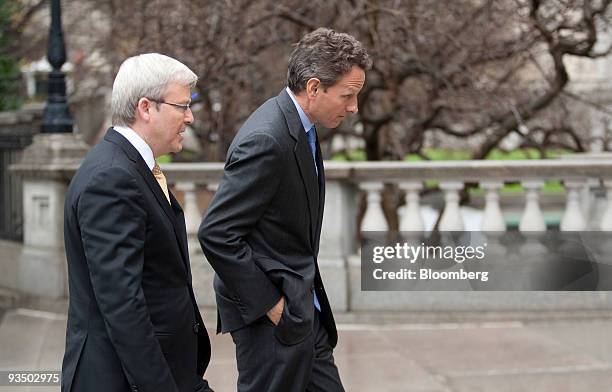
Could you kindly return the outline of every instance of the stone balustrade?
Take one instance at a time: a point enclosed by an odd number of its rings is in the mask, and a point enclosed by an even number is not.
[[[490,292],[467,292],[459,294],[450,292],[362,292],[360,283],[359,231],[387,231],[388,227],[381,203],[385,190],[390,185],[404,197],[397,211],[399,229],[403,231],[426,231],[432,228],[432,216],[439,230],[481,230],[487,232],[501,232],[515,228],[524,232],[540,232],[551,229],[567,231],[594,230],[612,231],[612,158],[602,157],[595,159],[568,159],[511,161],[377,162],[325,162],[326,178],[326,203],[318,261],[333,308],[346,311],[377,310],[443,311],[447,310],[470,311],[492,311],[537,309],[612,309],[612,296],[585,292],[570,293]],[[197,231],[209,200],[216,190],[223,173],[223,163],[173,163],[162,165],[162,169],[184,209],[190,249],[195,291],[201,305],[215,305],[212,287],[213,270],[205,260],[197,241]],[[12,168],[31,181],[67,183],[77,167],[74,163],[55,163],[47,166],[22,164]],[[554,228],[545,217],[551,208],[551,195],[541,194],[546,181],[559,181],[563,187],[552,199],[559,218]],[[466,186],[480,188],[469,207],[462,202]],[[27,231],[53,230],[61,227],[61,222],[50,222],[59,218],[55,215],[48,220],[49,228],[25,227],[27,239]],[[503,190],[506,184],[521,185],[520,192],[509,195]],[[36,209],[36,202],[24,199],[25,208]],[[508,223],[510,211],[518,217],[511,228]],[[53,251],[63,252],[59,244]],[[479,224],[474,225],[474,213]]]
[[[423,189],[423,180],[434,180],[439,182],[439,187],[444,193],[444,208],[440,220],[439,229],[444,231],[461,230],[465,228],[459,205],[459,194],[466,184],[478,184],[486,192],[483,216],[479,229],[485,231],[505,231],[506,227],[500,204],[500,190],[505,183],[520,183],[524,191],[524,206],[519,228],[522,231],[545,231],[546,227],[540,201],[540,192],[547,180],[561,181],[565,189],[566,202],[560,227],[562,231],[594,230],[607,229],[612,224],[608,217],[611,213],[612,205],[607,203],[601,220],[595,223],[591,219],[593,209],[592,190],[604,187],[608,194],[612,192],[609,182],[612,177],[611,167],[612,161],[603,159],[588,161],[555,160],[499,161],[457,161],[409,163],[405,162],[369,162],[351,164],[351,180],[368,193],[367,217],[381,217],[381,211],[370,212],[370,209],[380,209],[379,203],[371,202],[377,199],[376,193],[380,192],[383,184],[397,184],[407,195],[406,206],[400,219],[402,223],[400,230],[423,230],[422,218],[419,214],[419,191]],[[380,230],[383,224],[379,219],[369,219],[362,223],[361,230]]]
[[[608,194],[612,194],[612,160],[602,159],[591,161],[553,160],[499,161],[390,162],[326,162],[327,194],[326,218],[341,213],[342,207],[333,203],[339,198],[355,199],[359,191],[366,193],[366,207],[360,229],[370,231],[383,231],[388,229],[381,203],[381,194],[385,184],[394,184],[406,194],[405,207],[399,212],[400,231],[425,231],[421,208],[420,194],[424,189],[424,180],[437,181],[444,196],[444,206],[438,229],[444,231],[465,230],[465,222],[460,210],[460,194],[465,184],[478,185],[485,191],[483,215],[479,229],[485,231],[506,231],[506,225],[500,204],[500,194],[504,183],[521,184],[524,191],[524,206],[519,227],[520,231],[543,231],[547,229],[542,210],[540,192],[547,180],[561,181],[565,189],[566,204],[560,226],[562,231],[593,230],[608,230],[612,225],[612,203],[606,202],[597,223],[592,220],[594,210],[592,190],[604,188]],[[202,214],[197,205],[196,193],[203,188],[214,191],[223,173],[223,163],[175,163],[161,165],[170,183],[175,185],[175,189],[184,194],[184,204],[190,235],[195,233]],[[345,234],[354,228],[355,217],[343,215],[336,222],[343,222],[340,228]],[[358,211],[354,210],[349,215],[356,215]],[[330,218],[323,221],[330,224]],[[324,233],[329,228],[325,224]],[[349,194],[343,196],[337,192]]]
[[[512,197],[519,200],[520,218],[518,229],[524,232],[541,232],[547,230],[544,214],[548,208],[542,200],[541,193],[546,181],[560,181],[566,191],[555,196],[565,200],[559,225],[561,231],[596,230],[612,230],[612,160],[606,159],[588,160],[470,161],[418,162],[325,162],[326,174],[326,203],[319,259],[319,264],[328,286],[335,307],[343,310],[370,309],[376,306],[360,292],[358,244],[358,231],[385,231],[389,229],[381,203],[384,186],[392,183],[405,194],[405,204],[398,210],[399,228],[403,231],[422,231],[430,229],[423,216],[425,206],[432,212],[432,207],[423,203],[422,194],[426,187],[425,181],[434,181],[442,195],[443,207],[435,211],[439,216],[438,229],[442,231],[455,231],[467,229],[459,197],[466,184],[480,187],[484,206],[480,210],[480,223],[476,229],[488,232],[502,232],[508,230],[502,201],[504,184],[521,184],[523,192]],[[211,287],[212,271],[207,263],[198,262],[203,256],[196,239],[198,226],[205,212],[198,207],[202,192],[215,192],[223,172],[223,163],[175,163],[161,166],[177,193],[181,193],[186,219],[195,278],[200,284],[201,302],[213,304]],[[359,196],[365,192],[365,211],[358,225]],[[369,293],[370,297],[380,297],[384,293]],[[392,301],[390,308],[397,308],[398,304]],[[600,197],[594,198],[595,191],[599,191]],[[606,190],[607,198],[603,195],[602,190]]]

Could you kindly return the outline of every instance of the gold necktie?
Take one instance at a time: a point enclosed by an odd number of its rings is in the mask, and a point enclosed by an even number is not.
[[[154,176],[159,184],[169,203],[170,203],[169,193],[168,190],[166,178],[161,170],[160,166],[156,163],[152,170],[152,172]]]

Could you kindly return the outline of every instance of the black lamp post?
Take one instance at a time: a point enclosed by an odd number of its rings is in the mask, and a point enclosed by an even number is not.
[[[66,60],[66,53],[61,24],[61,9],[60,0],[51,0],[51,24],[49,33],[48,48],[48,60],[54,69],[49,73],[48,84],[48,100],[44,111],[41,129],[41,133],[72,133],[74,121],[68,109],[66,94],[66,89],[65,76],[61,69]]]

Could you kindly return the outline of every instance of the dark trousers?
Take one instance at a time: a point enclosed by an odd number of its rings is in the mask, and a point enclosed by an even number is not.
[[[313,326],[313,333],[301,342],[290,346],[282,344],[274,335],[275,325],[265,316],[248,326],[230,333],[236,346],[236,355],[239,374],[237,392],[344,392],[337,368],[334,363],[332,347],[329,345],[327,332],[320,322],[319,312],[315,311]]]

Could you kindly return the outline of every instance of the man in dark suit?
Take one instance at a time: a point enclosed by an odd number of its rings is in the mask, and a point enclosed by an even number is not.
[[[108,130],[103,140],[91,150],[72,179],[65,201],[65,239],[70,291],[65,353],[62,369],[62,392],[119,392],[123,391],[164,392],[212,391],[202,377],[210,359],[210,342],[195,300],[192,284],[183,211],[169,190],[164,177],[155,160],[159,155],[181,151],[182,133],[193,118],[190,108],[191,90],[198,78],[189,68],[175,59],[158,54],[151,53],[129,58],[122,65],[113,84],[112,99],[113,128]]]
[[[199,230],[199,239],[208,260],[216,272],[214,283],[219,317],[218,332],[230,332],[235,343],[239,376],[238,391],[324,391],[329,392],[344,391],[332,356],[337,340],[336,328],[317,262],[325,193],[325,177],[320,147],[316,135],[316,124],[335,129],[347,114],[357,112],[357,96],[365,81],[365,71],[371,64],[364,47],[352,36],[321,28],[303,37],[289,59],[288,87],[257,109],[244,123],[229,148],[223,178]]]

